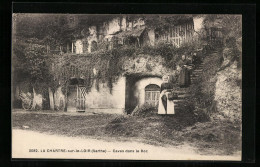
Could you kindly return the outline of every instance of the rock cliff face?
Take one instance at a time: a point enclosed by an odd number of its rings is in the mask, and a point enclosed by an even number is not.
[[[177,72],[176,70],[170,69],[164,66],[165,60],[160,56],[151,56],[143,54],[141,54],[133,58],[129,58],[122,61],[124,61],[123,68],[124,69],[126,74],[138,74],[155,76],[170,75],[176,76]]]
[[[241,120],[242,112],[242,87],[241,89],[242,81],[242,70],[238,68],[238,62],[234,61],[231,65],[227,67],[223,70],[218,72],[217,74],[217,78],[215,96],[215,100],[217,103],[217,109],[220,113],[229,118],[232,120]]]

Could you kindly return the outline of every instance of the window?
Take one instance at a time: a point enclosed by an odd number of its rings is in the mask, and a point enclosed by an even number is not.
[[[159,100],[160,94],[160,88],[159,86],[154,84],[151,84],[145,87],[145,103],[148,103],[153,105],[157,105]]]

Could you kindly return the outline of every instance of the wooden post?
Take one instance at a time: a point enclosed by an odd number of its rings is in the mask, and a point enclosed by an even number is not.
[[[50,51],[50,46],[48,45],[46,46],[47,52],[48,54]]]
[[[66,113],[67,109],[67,104],[68,100],[67,96],[68,90],[67,91],[68,88],[66,87],[65,96],[65,100],[64,104],[65,102],[64,106],[64,110]]]
[[[74,46],[72,41],[72,52],[71,53],[75,52],[74,51]]]
[[[187,33],[186,35],[187,25],[188,24],[185,24],[184,31],[185,34],[184,37],[185,35],[184,40],[184,44],[186,41],[187,35],[186,37]]]
[[[67,41],[67,53],[69,53],[69,43]]]
[[[79,106],[78,108],[80,100],[79,97],[79,88],[77,84],[77,91],[76,104],[76,110],[80,109],[79,108]]]
[[[139,37],[137,37],[138,45],[139,48],[140,46],[140,44]]]

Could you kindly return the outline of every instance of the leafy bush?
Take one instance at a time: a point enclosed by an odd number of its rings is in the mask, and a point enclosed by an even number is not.
[[[203,72],[202,75],[197,78],[196,83],[192,84],[189,89],[191,96],[190,96],[188,101],[189,101],[194,104],[195,104],[195,112],[199,113],[203,113],[207,115],[210,115],[216,111],[215,108],[216,103],[214,101],[215,89],[216,81],[216,74],[218,70],[222,63],[222,54],[219,53],[217,54],[208,55],[204,60]]]
[[[151,104],[147,103],[146,103],[139,108],[137,108],[137,110],[133,112],[134,117],[135,116],[144,117],[149,116],[156,115],[158,110],[158,105]]]

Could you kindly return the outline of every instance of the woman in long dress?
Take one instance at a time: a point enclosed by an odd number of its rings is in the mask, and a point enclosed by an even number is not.
[[[179,86],[182,87],[187,87],[189,86],[191,82],[190,77],[190,72],[188,68],[189,62],[186,58],[186,56],[184,55],[182,55],[182,59],[179,65],[181,68],[180,74],[179,77]]]
[[[168,99],[168,96],[171,91],[173,88],[172,84],[170,83],[169,82],[169,76],[163,76],[163,83],[161,84],[161,88],[159,101],[158,110],[158,114],[173,114],[175,113],[174,108],[174,102]]]

